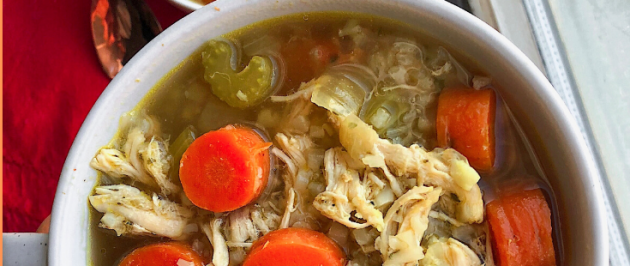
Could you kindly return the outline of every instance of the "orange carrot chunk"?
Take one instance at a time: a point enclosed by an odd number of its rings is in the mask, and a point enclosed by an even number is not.
[[[495,102],[496,97],[494,91],[490,89],[476,90],[465,87],[454,87],[444,89],[439,96],[438,105],[436,126],[437,130],[438,145],[442,147],[451,147],[464,155],[468,160],[471,166],[480,171],[490,171],[494,165],[495,150],[494,127],[496,103]]]
[[[286,78],[284,86],[290,89],[297,89],[302,82],[306,82],[321,75],[324,71],[339,55],[339,47],[329,37],[323,38],[314,37],[314,38],[298,38],[287,41],[283,44],[280,51],[286,70]]]
[[[124,258],[118,266],[176,266],[181,265],[200,266],[204,265],[203,259],[189,246],[181,243],[171,242],[166,243],[161,243],[144,246],[133,251]]]
[[[180,162],[180,179],[185,193],[192,203],[200,208],[215,212],[223,212],[235,210],[255,200],[266,186],[270,168],[269,147],[272,143],[266,143],[260,135],[250,128],[230,125],[218,130],[206,133],[195,140],[184,153]]]
[[[498,266],[556,266],[554,246],[552,240],[551,213],[546,201],[540,189],[534,190],[522,191],[502,196],[487,205],[487,218],[490,228],[495,261]]]
[[[284,266],[341,266],[345,265],[345,255],[335,242],[322,233],[302,228],[287,228],[271,232],[257,240],[252,246],[243,266],[261,266],[265,265]]]

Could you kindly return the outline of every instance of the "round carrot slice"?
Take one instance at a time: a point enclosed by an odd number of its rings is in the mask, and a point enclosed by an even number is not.
[[[118,266],[176,266],[181,265],[200,266],[204,265],[203,259],[189,246],[184,244],[173,242],[166,243],[161,243],[144,246],[133,251],[124,258]]]
[[[231,125],[205,134],[195,140],[184,153],[180,162],[180,178],[185,194],[195,206],[214,212],[222,212],[235,210],[249,203],[258,197],[267,183],[270,165],[270,161],[268,149],[271,143],[266,143],[262,137],[251,128]]]
[[[261,266],[265,265],[284,266],[340,266],[345,265],[345,255],[333,240],[321,233],[307,229],[299,228],[287,228],[271,232],[257,240],[252,246],[243,266]]]

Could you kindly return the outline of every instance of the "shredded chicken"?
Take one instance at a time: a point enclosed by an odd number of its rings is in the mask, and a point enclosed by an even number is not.
[[[462,243],[472,250],[482,261],[481,261],[484,266],[495,266],[492,254],[491,240],[489,236],[489,230],[487,222],[482,224],[466,225],[459,227],[453,228],[450,234],[442,237],[450,237]]]
[[[366,167],[364,171],[362,182],[366,190],[366,200],[376,207],[376,209],[384,213],[385,213],[397,197],[393,191],[390,185],[384,176],[383,172],[378,172],[378,170],[373,168]]]
[[[484,207],[481,192],[475,180],[470,186],[469,191],[457,183],[464,183],[465,181],[458,182],[451,174],[451,167],[454,163],[463,161],[466,168],[470,167],[463,156],[453,149],[436,149],[429,152],[415,144],[408,148],[398,144],[393,144],[387,140],[378,138],[377,134],[366,124],[355,116],[347,116],[340,124],[340,141],[353,157],[372,167],[382,169],[388,179],[395,194],[399,194],[403,187],[396,177],[413,176],[417,179],[417,185],[426,185],[440,187],[447,193],[455,195],[458,199],[455,214],[457,220],[467,223],[479,223],[483,221],[483,213]],[[467,177],[456,176],[458,178],[467,179]],[[477,174],[473,169],[472,173]]]
[[[156,194],[151,197],[136,188],[126,185],[111,185],[109,186],[100,186],[95,188],[95,195],[90,196],[89,200],[93,207],[98,211],[105,214],[101,220],[101,226],[116,231],[118,235],[127,234],[149,234],[163,236],[175,239],[182,238],[185,234],[186,228],[193,214],[189,209],[182,207],[175,203],[162,198]]]
[[[447,222],[456,227],[459,227],[464,225],[464,224],[456,220],[441,212],[433,211],[431,211],[429,215],[431,218],[440,220],[444,222]]]
[[[268,233],[279,228],[279,224],[280,218],[275,212],[266,210],[264,209],[258,208],[251,212],[251,218],[257,230],[263,235]]]
[[[226,241],[228,247],[244,247],[249,248],[252,242],[258,238],[259,233],[252,221],[248,207],[243,209],[239,209],[229,214],[228,219],[229,223],[226,229]]]
[[[222,218],[223,223],[221,225],[219,234],[224,233],[221,237],[224,237],[224,242],[228,249],[230,265],[240,265],[244,259],[247,251],[251,246],[254,241],[258,240],[259,237],[279,228],[281,218],[274,210],[265,208],[256,204],[243,207],[229,213]]]
[[[451,193],[457,196],[459,201],[456,207],[456,219],[466,223],[479,223],[483,221],[483,214],[484,208],[481,191],[477,184],[472,185],[469,191],[458,184],[455,179],[451,174],[451,166],[455,160],[466,160],[463,156],[453,149],[448,149],[444,150],[438,149],[428,152],[424,149],[416,145],[407,148],[400,145],[390,143],[385,140],[380,140],[377,144],[378,151],[382,153],[386,163],[397,175],[415,175],[418,184],[429,185],[443,188],[445,193]]]
[[[232,212],[227,215],[226,232],[226,239],[228,247],[240,247],[249,248],[253,242],[263,235],[271,231],[279,229],[281,219],[279,215],[272,211],[256,205],[252,206],[246,206]]]
[[[116,149],[111,149],[105,148],[100,150],[95,157],[91,160],[90,165],[93,168],[104,173],[109,176],[115,178],[131,178],[134,180],[141,181],[136,178],[142,174],[137,170],[129,163],[127,159],[123,153]]]
[[[289,195],[286,206],[284,215],[283,216],[280,225],[280,229],[289,227],[290,218],[292,211],[293,213],[296,209],[296,193],[294,189],[290,187]]]
[[[140,152],[145,168],[154,179],[161,189],[162,193],[166,195],[174,194],[180,191],[180,188],[169,180],[168,173],[173,160],[172,156],[168,152],[168,147],[164,141],[160,140],[155,137],[153,137],[147,145]]]
[[[285,215],[287,221],[283,221],[283,226],[305,227],[303,228],[317,229],[320,227],[316,216],[317,212],[310,202],[315,195],[310,195],[309,185],[321,179],[321,174],[318,165],[309,162],[316,152],[312,141],[307,135],[286,135],[282,133],[278,133],[275,137],[279,148],[273,148],[272,153],[286,165],[286,170],[282,175],[285,187],[284,193],[287,204]],[[286,216],[292,214],[290,218]],[[290,200],[293,196],[294,200]]]
[[[288,136],[282,133],[278,133],[275,137],[279,147],[289,156],[289,160],[283,157],[280,158],[287,166],[292,177],[297,177],[299,173],[297,171],[302,170],[309,171],[308,167],[307,158],[306,152],[314,146],[313,142],[308,136],[304,135],[300,135]],[[297,180],[292,180],[294,184]]]
[[[364,228],[371,225],[379,230],[383,230],[383,214],[374,207],[366,198],[366,188],[359,178],[360,174],[356,169],[360,169],[364,168],[361,162],[351,158],[349,154],[338,147],[326,151],[324,160],[325,168],[324,175],[326,179],[326,190],[318,195],[313,203],[314,207],[326,216],[350,228]],[[360,219],[366,222],[355,222]]]
[[[141,151],[145,149],[146,144],[146,140],[145,133],[138,127],[130,129],[125,142],[122,148],[122,152],[126,155],[129,162],[140,174],[134,178],[138,181],[153,187],[157,187],[157,183],[151,178],[145,168],[143,160],[141,158]]]
[[[134,181],[139,182],[154,188],[159,188],[163,194],[168,195],[174,194],[179,192],[180,188],[169,180],[168,175],[172,162],[172,157],[168,152],[168,144],[159,137],[159,124],[150,117],[140,116],[142,117],[124,117],[121,127],[129,127],[123,146],[119,148],[106,148],[100,150],[90,163],[91,167],[104,173],[113,178],[128,178]]]
[[[154,233],[137,224],[127,220],[127,218],[121,215],[111,212],[106,212],[103,216],[100,221],[100,227],[108,229],[115,230],[118,235],[135,235],[140,236],[145,235],[149,236],[154,235]]]
[[[315,105],[311,103],[310,98],[313,89],[303,89],[292,95],[281,98],[280,97],[272,98],[272,101],[291,101],[291,103],[286,111],[278,130],[280,132],[287,134],[308,134],[310,127],[310,121],[308,117]],[[303,84],[300,88],[304,88],[308,84]]]
[[[428,247],[425,256],[420,263],[421,266],[480,266],[481,262],[478,256],[467,246],[452,238],[443,238],[431,237],[428,242]]]
[[[432,205],[438,201],[441,192],[440,188],[427,187],[423,186],[416,186],[397,199],[387,213],[384,220],[386,230],[382,231],[381,235],[376,241],[377,248],[382,254],[384,265],[417,265],[418,261],[424,257],[424,252],[420,245],[425,232],[428,226],[429,219],[428,218]]]
[[[223,224],[223,220],[219,218],[215,218],[208,224],[202,224],[201,227],[204,232],[212,244],[213,249],[212,266],[227,266],[229,263],[229,256],[228,247],[226,241],[224,237],[220,231],[221,225]]]

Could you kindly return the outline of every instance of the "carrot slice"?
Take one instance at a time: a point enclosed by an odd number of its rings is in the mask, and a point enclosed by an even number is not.
[[[287,228],[271,232],[257,240],[252,246],[243,266],[261,266],[265,265],[284,266],[340,266],[345,265],[345,256],[343,252],[332,239],[319,232],[301,228]]]
[[[153,244],[139,248],[133,251],[124,258],[118,266],[176,266],[181,265],[200,266],[204,265],[203,259],[189,246],[181,243],[173,242],[166,243]]]
[[[255,200],[260,194],[267,183],[269,173],[270,161],[268,148],[272,143],[266,143],[260,135],[250,128],[230,125],[215,131],[206,133],[195,140],[184,153],[180,162],[180,178],[185,194],[195,206],[214,212],[222,212],[235,210]]]
[[[282,57],[286,68],[286,78],[284,86],[290,89],[297,89],[302,82],[306,82],[322,74],[326,67],[339,56],[339,47],[329,38],[296,38],[284,43],[280,51]]]
[[[483,171],[488,171],[492,169],[494,163],[495,151],[494,126],[496,103],[495,104],[496,97],[494,91],[490,89],[476,90],[465,87],[454,87],[445,89],[441,92],[438,102],[437,118],[436,122],[438,145],[442,147],[451,147],[464,155],[475,169]]]
[[[556,266],[555,253],[552,239],[551,214],[546,201],[540,189],[522,191],[501,196],[487,205],[487,217],[491,231],[495,262],[500,266]]]

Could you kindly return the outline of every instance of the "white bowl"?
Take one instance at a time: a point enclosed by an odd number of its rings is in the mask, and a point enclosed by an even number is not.
[[[99,148],[110,141],[117,129],[120,116],[134,107],[159,80],[206,41],[213,38],[262,20],[292,13],[328,10],[362,12],[396,19],[415,26],[450,47],[456,47],[460,53],[474,62],[481,62],[483,70],[492,76],[499,92],[523,128],[541,162],[554,191],[561,224],[553,229],[561,231],[563,242],[559,255],[566,265],[608,265],[608,234],[604,219],[603,195],[599,188],[599,177],[575,121],[551,85],[531,61],[503,36],[473,16],[446,2],[433,0],[269,0],[220,0],[194,12],[170,27],[147,45],[128,63],[109,85],[90,112],[74,142],[62,171],[53,208],[50,236],[49,262],[51,266],[88,264],[88,207],[87,198],[96,182],[97,173],[89,167],[89,162]]]

